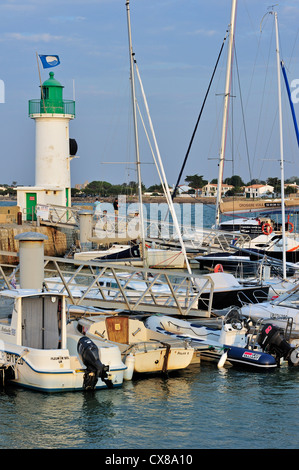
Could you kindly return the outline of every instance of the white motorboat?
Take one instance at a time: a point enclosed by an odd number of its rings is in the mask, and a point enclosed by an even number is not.
[[[291,329],[291,336],[294,338],[299,338],[299,287],[297,284],[296,286],[275,298],[269,301],[258,304],[249,304],[240,308],[241,314],[255,322],[262,321],[270,321],[284,329],[289,325]]]
[[[119,349],[114,345],[106,344],[102,341],[93,342],[77,335],[66,335],[66,318],[65,297],[57,292],[44,292],[34,289],[17,289],[15,290],[3,290],[0,294],[0,371],[3,381],[35,390],[50,392],[71,391],[89,389],[104,389],[121,386],[126,368],[122,361]]]
[[[166,338],[165,335],[147,328],[143,322],[137,318],[133,318],[126,315],[105,315],[93,315],[72,321],[68,327],[68,331],[72,334],[76,334],[80,336],[85,335],[93,341],[99,339],[108,341],[110,343],[118,346],[121,352],[124,363],[130,368],[131,367],[132,373],[156,373],[161,372],[165,373],[170,371],[184,369],[191,363],[194,351],[187,340]],[[125,374],[125,378],[131,378],[131,376]]]
[[[140,267],[144,267],[144,261],[141,255],[139,245],[123,245],[113,244],[112,247],[106,250],[98,250],[82,251],[74,254],[74,260],[82,262],[93,261],[91,262],[100,261],[109,261],[109,263],[116,263],[119,265],[123,265]],[[177,250],[150,248],[146,247],[145,252],[146,262],[149,268],[167,268],[184,269],[186,266],[185,258],[181,250]]]
[[[232,274],[223,272],[219,272],[203,275],[201,279],[196,278],[195,281],[198,288],[202,290],[200,297],[198,300],[198,309],[203,310],[207,310],[209,307],[209,302],[211,302],[211,308],[217,310],[231,307],[232,306],[239,306],[249,302],[257,303],[268,299],[269,285],[249,285],[241,284]],[[204,284],[208,284],[206,288]]]
[[[299,365],[299,350],[294,346],[289,345],[285,340],[278,328],[269,324],[263,326],[263,328],[254,334],[249,334],[248,326],[240,317],[236,309],[232,309],[224,319],[223,323],[221,328],[213,328],[201,325],[200,322],[190,322],[170,317],[153,315],[146,319],[145,323],[147,327],[164,334],[169,337],[184,338],[190,340],[190,344],[200,356],[200,360],[204,360],[217,362],[219,368],[224,365],[261,370],[267,370],[274,369],[279,366],[282,360],[287,361],[292,365]],[[268,346],[263,348],[263,343]]]

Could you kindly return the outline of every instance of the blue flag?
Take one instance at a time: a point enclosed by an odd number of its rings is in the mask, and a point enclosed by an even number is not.
[[[58,55],[39,55],[41,61],[43,66],[43,68],[47,68],[54,67],[60,64],[60,61]]]

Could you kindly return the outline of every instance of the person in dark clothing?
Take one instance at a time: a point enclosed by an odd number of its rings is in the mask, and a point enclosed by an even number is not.
[[[116,197],[113,203],[114,210],[116,215],[118,214],[118,200]]]

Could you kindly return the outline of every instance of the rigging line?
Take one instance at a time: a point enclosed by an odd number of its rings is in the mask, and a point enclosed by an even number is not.
[[[206,94],[199,114],[193,133],[185,156],[184,161],[179,174],[178,179],[173,192],[172,195],[172,200],[175,198],[178,187],[188,158],[189,154],[195,135],[202,114],[212,83],[218,64],[219,61],[224,47],[225,42],[228,36],[229,31],[227,30],[216,62],[212,75]]]
[[[264,136],[264,132],[261,132],[261,126],[262,112],[266,95],[265,91],[266,89],[267,83],[267,79],[269,68],[270,56],[273,49],[272,48],[273,37],[274,31],[274,24],[273,24],[271,32],[270,44],[269,45],[268,56],[266,64],[265,63],[266,69],[264,81],[264,84],[262,92],[262,97],[259,116],[258,119],[257,128],[257,132],[254,151],[253,154],[253,164],[254,162],[256,157],[257,147],[260,134]],[[259,177],[260,176],[261,176],[262,167],[260,173]],[[264,121],[264,125],[265,127],[265,123]],[[262,29],[261,32],[262,34]]]
[[[297,41],[297,40],[299,33],[299,28],[298,28],[295,39],[293,47],[289,60],[289,65],[287,67],[288,70],[291,64],[291,62],[293,58],[295,48]]]
[[[242,94],[241,88],[239,71],[237,57],[236,48],[234,44],[234,51],[236,64],[236,68],[237,74],[238,84],[240,95],[240,99],[242,115],[243,124],[245,137],[245,141],[246,149],[248,164],[250,180],[251,182],[252,176],[250,162],[248,146],[248,142],[246,130],[245,119],[243,103]]]
[[[143,126],[144,131],[148,142],[153,159],[156,166],[156,167],[163,191],[165,192],[165,185],[159,168],[151,142],[145,125],[138,102],[139,101],[136,101],[137,109],[139,113],[140,119]],[[136,66],[137,68],[137,63]]]

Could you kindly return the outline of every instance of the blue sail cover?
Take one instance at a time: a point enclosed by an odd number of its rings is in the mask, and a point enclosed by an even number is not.
[[[281,65],[282,71],[284,78],[286,86],[290,104],[293,120],[296,134],[298,146],[299,146],[299,134],[296,117],[293,103],[291,98],[291,94],[289,85],[287,77],[285,68],[284,63],[285,62],[281,61]]]

